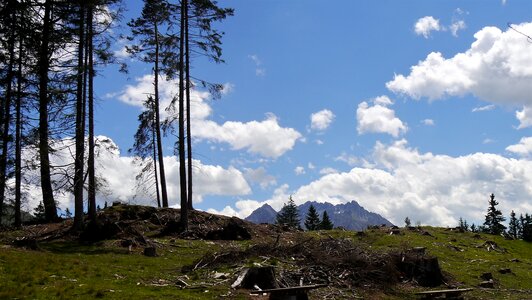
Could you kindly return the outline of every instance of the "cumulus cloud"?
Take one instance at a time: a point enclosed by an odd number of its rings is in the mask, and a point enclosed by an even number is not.
[[[277,183],[276,178],[268,173],[266,169],[264,167],[260,167],[256,169],[249,168],[245,168],[244,171],[245,178],[250,182],[252,183],[259,184],[262,189],[266,189],[270,186],[275,186]]]
[[[532,105],[529,106],[524,106],[522,110],[518,111],[516,111],[516,117],[519,121],[520,123],[518,127],[516,128],[521,129],[529,127],[532,127]]]
[[[326,167],[322,169],[321,169],[319,173],[323,175],[331,174],[336,173],[338,173],[338,170],[335,169],[330,167]]]
[[[311,114],[311,129],[314,130],[322,131],[327,129],[335,118],[335,116],[332,111],[328,110],[329,109],[325,109],[318,112]]]
[[[393,103],[387,96],[381,96],[373,100],[373,106],[371,106],[365,101],[359,104],[356,112],[357,118],[357,130],[359,134],[372,133],[387,133],[397,138],[401,133],[405,133],[408,129],[406,125],[401,120],[395,116],[395,111],[389,108]]]
[[[525,137],[521,138],[518,144],[508,146],[505,150],[523,157],[531,157],[532,155],[532,137]]]
[[[206,139],[206,140],[229,143],[234,150],[238,150],[245,149],[249,152],[261,155],[270,158],[277,158],[293,148],[295,144],[302,136],[299,132],[294,129],[281,127],[276,116],[272,114],[268,114],[265,120],[261,121],[240,122],[230,121],[224,123],[220,125],[213,121],[205,120],[202,122],[196,122],[197,126],[193,128],[193,132],[199,140]]]
[[[425,17],[418,19],[414,26],[414,30],[417,35],[423,35],[427,39],[430,35],[432,31],[439,31],[443,29],[440,25],[439,20],[431,16],[425,16]]]
[[[219,124],[209,119],[213,111],[207,100],[212,96],[207,92],[192,89],[191,94],[191,120],[193,137],[197,140],[205,140],[229,144],[233,150],[246,150],[251,153],[260,155],[270,158],[277,158],[293,148],[297,140],[301,139],[302,135],[294,129],[281,127],[276,116],[268,113],[265,120],[245,122],[229,121]],[[134,80],[135,84],[126,86],[117,96],[120,101],[133,106],[141,107],[147,96],[153,93],[153,75],[145,75]],[[171,106],[172,99],[178,94],[178,80],[161,80],[159,82],[159,90],[162,109]],[[173,112],[161,109],[161,117],[166,117]],[[229,92],[234,86],[230,84],[225,84],[223,89]]]
[[[495,104],[524,108],[516,114],[520,122],[519,128],[532,127],[532,84],[532,52],[525,38],[512,30],[502,31],[495,27],[486,27],[474,34],[475,40],[469,49],[450,58],[444,58],[440,52],[432,52],[427,57],[411,68],[409,75],[395,75],[393,79],[386,84],[387,88],[396,93],[405,95],[415,99],[428,98],[429,101],[470,94]],[[524,32],[532,32],[532,23],[524,23],[513,26],[518,30]]]
[[[267,202],[278,210],[287,200],[289,195],[293,195],[293,199],[298,204],[311,200],[322,202],[343,203],[353,200],[357,201],[368,210],[377,212],[397,224],[401,224],[406,216],[421,223],[442,226],[456,226],[459,216],[476,224],[482,223],[490,194],[494,192],[504,214],[508,214],[512,209],[517,212],[528,212],[532,210],[532,205],[529,200],[532,196],[532,173],[527,170],[532,170],[532,161],[524,159],[514,159],[487,153],[476,153],[457,157],[427,153],[421,153],[416,149],[409,147],[406,139],[389,144],[377,142],[370,157],[373,167],[369,168],[356,167],[347,172],[327,174],[315,181],[291,191],[286,188],[278,191],[267,201],[254,201],[252,207],[258,207]],[[241,216],[247,216],[242,212]]]
[[[155,197],[140,192],[137,188],[136,176],[142,168],[140,164],[134,164],[135,157],[122,156],[118,147],[110,138],[103,136],[96,137],[97,153],[96,158],[98,175],[104,180],[103,190],[99,191],[97,197],[98,204],[102,206],[104,201],[120,201],[148,205],[156,205]],[[251,193],[251,189],[244,177],[242,172],[233,167],[226,168],[216,165],[206,165],[198,160],[193,160],[194,194],[194,202],[201,202],[205,196],[211,195],[216,196],[243,196]],[[178,206],[179,186],[178,174],[179,164],[177,157],[173,156],[164,156],[168,194],[170,205]],[[72,139],[66,139],[55,142],[57,150],[51,158],[52,165],[66,165],[73,162],[74,145]],[[42,198],[38,182],[28,182],[26,187],[30,192],[29,207],[35,207]],[[70,193],[57,190],[56,199],[59,203],[60,208],[73,207],[73,197]],[[36,155],[36,149],[25,149],[25,156],[30,157]],[[38,178],[39,169],[30,171],[36,174],[25,174],[29,177]],[[54,175],[54,180],[59,180],[58,175]]]

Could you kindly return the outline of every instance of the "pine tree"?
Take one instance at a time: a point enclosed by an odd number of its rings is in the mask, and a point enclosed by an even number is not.
[[[519,236],[520,229],[519,231],[519,229],[520,225],[516,217],[516,215],[514,211],[512,209],[510,216],[509,226],[508,229],[508,233],[512,238],[517,239]]]
[[[34,216],[38,223],[39,222],[44,222],[46,219],[45,209],[42,200],[36,208],[34,208]]]
[[[502,223],[506,220],[503,216],[501,211],[496,208],[499,203],[495,199],[493,192],[490,196],[489,206],[487,214],[485,217],[484,227],[485,226],[488,233],[498,235],[502,234],[506,228]]]
[[[528,242],[532,242],[532,216],[531,216],[527,213],[524,218],[523,218],[521,223],[522,229],[522,238],[523,240]]]
[[[405,227],[410,227],[411,225],[411,221],[408,216],[407,216],[404,221],[405,223]]]
[[[311,204],[308,210],[305,221],[304,223],[306,228],[310,231],[319,230],[321,222],[318,214],[314,206]]]
[[[127,24],[131,29],[132,36],[128,38],[133,44],[125,48],[129,53],[152,65],[154,80],[153,84],[154,88],[153,93],[153,111],[157,150],[157,157],[159,161],[159,180],[161,188],[162,206],[168,207],[168,201],[162,142],[160,111],[159,79],[162,73],[167,73],[175,72],[176,67],[167,62],[175,62],[175,53],[179,51],[177,44],[177,35],[170,30],[175,27],[174,20],[177,13],[176,6],[171,4],[165,0],[145,0],[141,16]],[[166,33],[163,29],[167,29]]]
[[[322,220],[320,225],[320,229],[325,230],[332,230],[334,227],[334,225],[330,219],[326,211],[324,211],[322,215]]]
[[[291,196],[290,195],[288,203],[285,204],[281,210],[277,215],[276,220],[276,224],[281,225],[285,225],[293,229],[298,229],[300,226],[300,220],[297,207]]]
[[[471,232],[475,233],[479,231],[478,230],[475,224],[473,222],[470,227],[471,231]]]
[[[72,217],[72,213],[70,211],[68,207],[67,207],[65,211],[65,216],[68,220],[69,219]]]
[[[459,228],[464,231],[468,231],[469,229],[469,225],[468,225],[466,220],[464,220],[461,216],[459,219]]]

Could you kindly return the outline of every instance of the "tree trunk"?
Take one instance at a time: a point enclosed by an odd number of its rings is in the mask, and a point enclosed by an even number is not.
[[[157,164],[157,152],[156,143],[155,124],[152,124],[152,137],[153,157],[154,170],[155,180],[156,194],[157,204],[160,209],[161,207],[160,194],[159,187],[159,183],[158,176],[157,171],[158,173]],[[155,122],[155,120],[152,121]]]
[[[188,231],[188,204],[187,191],[186,170],[185,143],[184,134],[185,136],[184,123],[184,56],[185,21],[187,14],[187,7],[188,5],[187,0],[182,0],[181,3],[180,38],[179,61],[179,113],[178,126],[179,128],[178,141],[180,185],[181,207],[181,226],[184,231]]]
[[[0,155],[0,225],[3,212],[3,208],[5,196],[5,189],[7,177],[6,171],[7,165],[7,161],[9,137],[9,130],[11,118],[12,83],[14,75],[13,73],[13,69],[15,62],[15,32],[14,27],[16,23],[15,9],[13,0],[9,0],[8,7],[11,11],[11,31],[8,43],[9,60],[6,81],[5,100],[3,104],[4,105],[2,122],[2,151]]]
[[[45,210],[45,221],[50,222],[58,220],[56,204],[54,198],[51,181],[51,177],[49,153],[49,145],[48,102],[49,104],[48,88],[49,54],[49,40],[52,28],[51,19],[52,4],[53,0],[46,0],[44,4],[44,9],[43,28],[38,62],[39,84],[39,149],[40,161],[41,187],[43,199],[43,203]]]
[[[21,216],[21,180],[22,176],[21,167],[21,149],[22,123],[21,112],[22,90],[22,67],[23,45],[24,40],[23,35],[23,30],[19,29],[20,34],[19,35],[18,63],[17,80],[17,93],[16,110],[16,118],[15,149],[15,191],[14,226],[17,228],[21,227],[22,223]],[[21,22],[22,25],[22,19]]]
[[[193,210],[193,197],[192,199],[193,191],[192,162],[192,154],[191,131],[191,115],[190,90],[191,86],[190,79],[190,64],[189,41],[189,32],[188,11],[188,7],[186,7],[187,12],[185,15],[185,43],[186,63],[185,67],[186,83],[186,114],[187,126],[186,124],[187,132],[187,152],[188,156],[187,158],[188,162],[187,167],[188,178],[187,185],[188,192],[187,196],[188,196],[187,206],[189,210]]]
[[[89,4],[87,21],[88,33],[88,66],[89,70],[88,94],[88,135],[89,133],[88,144],[89,149],[88,154],[88,161],[87,165],[89,178],[88,179],[88,198],[89,208],[88,212],[90,221],[96,222],[96,188],[94,147],[95,149],[94,132],[94,90],[93,81],[94,75],[93,48],[93,16],[94,4]]]
[[[157,148],[158,156],[161,187],[162,203],[163,207],[168,207],[168,202],[166,182],[164,164],[164,160],[162,144],[161,135],[160,121],[159,110],[159,92],[158,88],[159,66],[159,50],[158,29],[156,21],[154,24],[155,32],[155,54],[154,77],[154,84],[155,94],[154,105],[155,123],[155,127],[157,138]]]
[[[75,211],[73,228],[76,230],[82,229],[83,225],[83,188],[84,184],[83,180],[84,158],[84,121],[83,88],[84,59],[83,57],[85,46],[84,44],[85,40],[84,34],[85,28],[85,3],[80,1],[79,26],[78,62],[77,67],[77,80],[76,103],[76,127],[75,142],[76,146],[75,161],[74,186],[74,197]]]

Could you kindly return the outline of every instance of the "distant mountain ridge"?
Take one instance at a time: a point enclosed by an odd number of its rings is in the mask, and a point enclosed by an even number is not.
[[[383,225],[392,226],[393,224],[383,217],[376,213],[367,211],[355,201],[353,201],[343,204],[334,205],[329,203],[321,203],[313,201],[309,201],[298,206],[298,210],[301,221],[302,228],[304,228],[304,221],[310,205],[313,205],[320,216],[320,218],[325,210],[328,214],[335,227],[343,227],[350,230],[363,230],[372,225]],[[264,205],[252,212],[245,220],[255,223],[268,223],[272,224],[275,223],[277,213],[269,204],[264,204]]]

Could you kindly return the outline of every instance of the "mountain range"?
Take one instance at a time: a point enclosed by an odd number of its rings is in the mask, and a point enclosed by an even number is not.
[[[392,226],[393,224],[383,217],[376,213],[367,211],[355,201],[353,201],[343,204],[334,205],[329,203],[321,203],[313,201],[309,201],[298,206],[298,211],[301,222],[301,227],[304,228],[304,221],[310,205],[314,206],[317,212],[321,217],[324,211],[326,211],[335,227],[342,227],[351,230],[363,230],[372,225],[383,225]],[[263,223],[275,223],[277,212],[269,204],[264,204],[264,205],[252,212],[245,220],[258,224]]]

